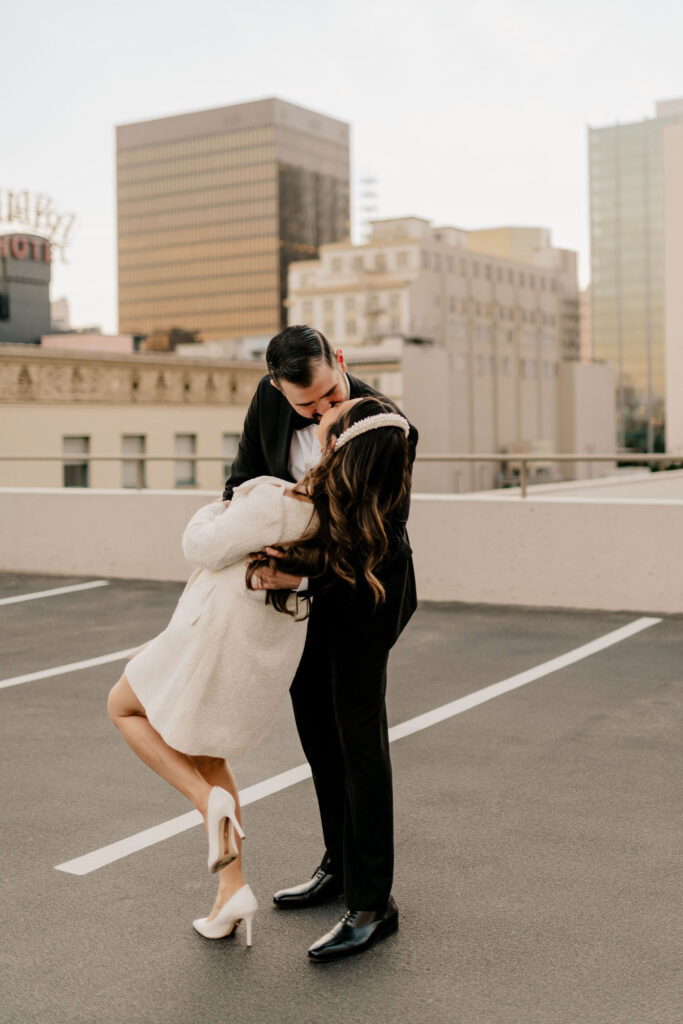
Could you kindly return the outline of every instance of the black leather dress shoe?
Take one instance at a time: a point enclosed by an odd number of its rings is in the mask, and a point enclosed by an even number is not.
[[[308,951],[309,957],[317,962],[323,962],[360,953],[366,950],[375,942],[398,929],[398,909],[392,896],[384,911],[348,910],[335,927],[310,947]]]
[[[343,884],[337,875],[328,873],[322,868],[318,868],[310,880],[300,885],[278,891],[273,897],[274,904],[283,908],[299,908],[315,906],[335,899],[343,894]]]

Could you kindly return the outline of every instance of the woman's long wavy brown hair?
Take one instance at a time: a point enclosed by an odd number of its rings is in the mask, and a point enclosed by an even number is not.
[[[381,427],[354,437],[337,451],[328,449],[319,465],[312,469],[299,484],[298,490],[312,499],[316,514],[311,529],[297,540],[281,546],[285,557],[275,559],[256,552],[247,567],[246,580],[249,589],[254,571],[265,564],[293,575],[312,578],[328,575],[356,588],[369,587],[376,606],[385,600],[385,590],[376,572],[389,550],[390,539],[386,521],[407,499],[411,477],[408,443],[405,433],[399,427]],[[368,397],[356,403],[330,426],[326,444],[356,422],[369,416],[396,410],[378,398]],[[281,612],[297,615],[286,606],[291,592],[286,590],[268,590],[265,601]]]

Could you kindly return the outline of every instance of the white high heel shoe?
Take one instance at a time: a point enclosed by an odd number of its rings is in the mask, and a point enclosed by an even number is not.
[[[244,840],[244,833],[236,816],[236,807],[234,798],[229,792],[219,787],[213,787],[210,793],[207,811],[207,824],[209,844],[208,865],[209,872],[214,873],[226,866],[238,857],[239,851],[235,837],[235,832]],[[228,820],[227,844],[225,840],[225,824]]]
[[[203,936],[210,939],[217,939],[230,935],[243,919],[246,923],[246,944],[249,948],[252,944],[252,922],[258,906],[256,899],[248,884],[244,884],[221,909],[217,916],[210,921],[205,917],[193,921],[194,928]]]

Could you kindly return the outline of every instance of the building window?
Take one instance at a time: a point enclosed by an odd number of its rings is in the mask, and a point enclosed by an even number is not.
[[[352,259],[352,270],[363,270],[363,260],[362,256],[354,256]]]
[[[302,315],[305,321],[307,321],[312,318],[313,310],[313,305],[312,301],[305,301],[302,305]]]
[[[357,333],[357,323],[355,319],[347,319],[345,326],[345,332],[348,337],[355,337]]]
[[[10,300],[8,294],[0,294],[0,321],[8,321],[10,318]]]
[[[475,278],[479,277],[479,265],[477,262],[473,262],[472,267],[473,277]]]
[[[513,284],[514,282],[514,273],[510,268],[508,271],[508,283]]]
[[[488,280],[491,280],[491,267],[489,264],[485,264],[483,270],[484,268],[484,278]]]
[[[324,321],[324,333],[328,340],[332,340],[334,333],[334,321],[329,319]]]
[[[400,317],[395,315],[391,317],[390,327],[393,333],[397,333],[400,329]]]
[[[434,254],[433,261],[435,270],[438,271],[441,269],[441,258],[439,254]]]
[[[519,283],[521,287],[525,286],[525,274],[522,272],[520,272],[519,277]]]
[[[386,258],[384,253],[377,253],[375,256],[375,269],[378,271],[386,271]]]
[[[222,438],[222,455],[224,460],[222,473],[224,481],[230,477],[232,470],[232,464],[237,454],[240,437],[240,435],[235,433],[223,433]]]
[[[446,267],[448,272],[452,274],[453,268],[453,261],[451,256],[447,256],[446,259]]]
[[[509,375],[510,369],[510,360],[508,357],[504,357],[502,361],[502,367],[504,375]]]
[[[333,299],[325,299],[323,305],[324,311],[327,315],[333,311]]]
[[[529,286],[531,289],[535,289],[535,277],[532,273],[529,276]]]
[[[146,488],[145,460],[127,460],[122,462],[122,488]],[[122,435],[122,455],[144,455],[146,447],[146,440],[145,435]]]
[[[355,297],[351,296],[345,299],[344,304],[346,311],[354,311],[356,307],[356,301]]]
[[[482,375],[484,371],[484,358],[480,355],[476,355],[476,371],[478,375]]]
[[[389,305],[391,310],[396,310],[400,308],[400,293],[391,293],[389,297]]]
[[[335,258],[331,260],[331,269],[333,273],[340,273],[342,269],[342,262],[341,258]]]
[[[469,364],[469,357],[465,354],[459,354],[457,360],[459,373],[460,372],[464,373],[468,372]]]
[[[196,454],[196,434],[176,434],[174,438],[174,453],[178,458],[174,464],[174,483],[176,487],[185,487],[196,486],[196,463],[193,459],[182,458],[182,456],[192,456]]]
[[[496,274],[496,278],[499,283],[501,283],[503,279],[503,272],[501,267],[497,267]]]
[[[542,277],[539,279],[540,283],[540,287],[542,291],[545,291],[546,287],[546,283],[545,279]]]
[[[397,268],[404,268],[408,266],[408,253],[405,251],[399,251],[397,255]]]
[[[466,276],[467,272],[467,263],[464,259],[460,261],[460,275],[464,277]]]
[[[520,359],[519,364],[519,371],[520,377],[524,379],[526,376],[526,359]]]
[[[62,441],[63,455],[72,457],[63,461],[63,487],[89,487],[89,462],[76,458],[80,455],[88,455],[90,450],[90,436],[63,436]]]

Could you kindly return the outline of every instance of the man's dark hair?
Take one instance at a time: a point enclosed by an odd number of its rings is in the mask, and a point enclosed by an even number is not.
[[[294,325],[288,327],[272,338],[267,347],[266,360],[269,373],[275,384],[282,380],[301,387],[309,387],[317,364],[324,361],[332,368],[335,364],[335,353],[328,341],[322,333],[306,325]]]

